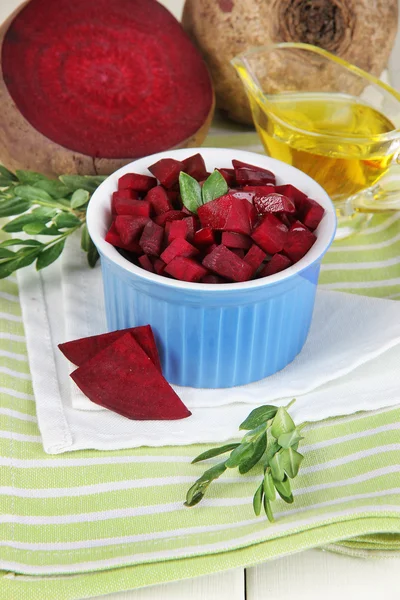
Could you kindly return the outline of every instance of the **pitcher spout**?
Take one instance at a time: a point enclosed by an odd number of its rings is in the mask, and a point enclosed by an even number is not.
[[[251,69],[244,53],[235,57],[230,61],[232,66],[234,67],[241,80],[247,94],[250,100],[255,100],[259,99],[263,97],[263,92],[259,83],[255,75]]]

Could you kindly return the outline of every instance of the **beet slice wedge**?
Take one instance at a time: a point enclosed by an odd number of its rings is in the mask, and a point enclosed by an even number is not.
[[[110,332],[66,342],[58,345],[61,351],[68,360],[77,366],[81,366],[83,363],[92,358],[98,353],[124,335],[129,334],[133,336],[136,341],[152,361],[158,370],[162,372],[157,348],[151,326],[147,325]]]
[[[208,273],[207,269],[191,258],[181,256],[177,256],[171,260],[169,264],[165,268],[165,272],[176,279],[189,282],[198,282]]]
[[[150,259],[148,255],[144,254],[138,258],[138,262],[141,267],[149,272],[154,273],[155,271],[153,264]]]
[[[208,269],[221,276],[233,281],[238,282],[247,281],[253,275],[253,270],[251,266],[229,249],[222,245],[219,245],[209,254],[204,258],[202,264]]]
[[[184,171],[189,175],[198,181],[201,181],[207,178],[207,171],[205,163],[203,157],[198,153],[185,159],[182,162],[184,166]]]
[[[229,187],[233,187],[236,184],[235,173],[234,169],[228,168],[218,168],[220,169],[216,169],[219,171],[226,181]]]
[[[300,209],[302,203],[307,197],[307,195],[291,184],[284,184],[275,187],[275,191],[280,194],[284,195],[294,201],[297,210]]]
[[[118,215],[115,220],[115,227],[119,235],[122,242],[126,246],[137,240],[140,236],[145,226],[150,220],[148,217],[142,217],[140,216],[136,217],[129,215]]]
[[[257,244],[253,244],[244,257],[244,261],[250,264],[253,270],[253,274],[257,271],[262,264],[266,257],[266,252],[260,248]]]
[[[193,246],[183,238],[177,238],[170,243],[160,256],[161,260],[162,260],[167,264],[171,262],[176,256],[192,257],[199,253],[198,249]]]
[[[273,173],[269,171],[261,169],[257,170],[242,167],[240,168],[235,168],[235,176],[237,184],[241,186],[248,185],[254,186],[261,185],[265,185],[269,183],[275,184],[275,177]]]
[[[135,420],[169,420],[182,419],[192,415],[140,346],[129,333],[120,337],[111,344],[102,350],[72,373],[71,377],[84,394],[93,402],[125,417]]]
[[[167,188],[170,188],[178,182],[180,172],[185,170],[185,165],[181,162],[174,159],[168,158],[160,159],[160,160],[154,164],[148,167],[149,171],[156,177],[161,184]]]
[[[150,189],[145,198],[145,200],[150,204],[154,211],[158,215],[167,212],[173,209],[172,203],[164,187],[160,185]]]
[[[287,197],[281,194],[275,193],[271,193],[267,195],[261,194],[256,193],[254,197],[254,205],[256,209],[259,214],[268,214],[266,213],[278,214],[282,213],[291,214],[295,213],[296,209],[293,201]]]
[[[299,211],[300,219],[306,227],[313,231],[317,228],[323,217],[325,212],[324,208],[317,202],[309,198],[307,198],[302,201]]]
[[[282,271],[292,265],[292,261],[286,256],[278,253],[273,255],[266,265],[262,268],[259,274],[259,277],[269,276]]]
[[[117,215],[126,215],[146,217],[150,217],[151,206],[149,203],[142,200],[134,200],[118,198],[114,202],[114,208]]]
[[[141,253],[142,249],[136,241],[131,241],[130,243],[126,244],[123,242],[117,230],[115,222],[113,222],[105,237],[105,241],[111,244],[117,248],[121,248],[130,252],[137,253]]]
[[[216,230],[229,231],[249,235],[257,219],[257,215],[256,210],[252,204],[246,200],[236,198],[229,193],[198,207],[198,217],[203,228],[210,227]]]
[[[291,259],[293,263],[298,261],[306,254],[316,241],[316,236],[306,227],[301,222],[295,221],[290,228],[286,239],[283,248],[284,253]]]
[[[145,226],[139,241],[139,245],[145,254],[153,256],[159,256],[161,249],[162,242],[164,234],[163,228],[154,222],[150,220]]]
[[[288,234],[288,228],[277,217],[272,214],[267,214],[262,219],[260,223],[253,231],[251,236],[256,243],[266,252],[270,254],[274,254],[281,251],[284,247]]]
[[[231,249],[248,249],[252,246],[252,241],[250,237],[245,235],[233,232],[224,231],[222,234],[222,244]]]
[[[157,182],[155,178],[140,174],[134,173],[127,173],[119,178],[118,183],[118,190],[129,189],[139,192],[148,192],[151,188],[156,186]]]

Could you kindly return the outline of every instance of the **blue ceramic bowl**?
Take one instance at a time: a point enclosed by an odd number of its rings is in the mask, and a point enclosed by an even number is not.
[[[311,321],[321,260],[334,238],[336,223],[335,210],[326,192],[306,174],[282,162],[259,154],[229,149],[190,148],[164,152],[135,161],[110,176],[93,195],[87,211],[87,222],[90,235],[100,254],[104,287],[107,322],[110,331],[135,326],[150,324],[157,340],[164,374],[168,381],[175,384],[200,388],[217,388],[237,386],[260,380],[282,369],[296,357],[306,341]],[[111,222],[111,194],[116,190],[119,177],[128,171],[149,174],[147,167],[161,158],[170,157],[181,160],[199,151],[204,158],[209,172],[218,167],[229,167],[233,158],[272,170],[279,184],[291,183],[316,200],[325,208],[325,214],[316,232],[317,240],[309,252],[296,264],[279,274],[248,282],[217,285],[182,282],[147,272],[126,260],[104,239]]]

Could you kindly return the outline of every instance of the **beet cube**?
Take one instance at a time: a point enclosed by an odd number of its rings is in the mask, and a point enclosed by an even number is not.
[[[207,274],[208,270],[195,261],[189,258],[181,256],[176,256],[165,268],[165,272],[179,280],[190,282],[198,282]]]
[[[275,185],[271,184],[267,184],[265,185],[256,186],[252,185],[247,185],[243,186],[242,190],[248,192],[253,192],[259,194],[263,194],[267,195],[272,193],[275,192]]]
[[[275,191],[280,194],[284,195],[294,201],[297,210],[299,209],[303,200],[307,199],[307,195],[294,186],[290,184],[285,184],[283,185],[276,186]]]
[[[243,168],[259,172],[264,172],[270,174],[271,172],[261,167],[256,166],[239,160],[233,159],[232,162],[233,168],[236,169]]]
[[[245,250],[242,248],[230,248],[231,252],[232,252],[237,256],[242,259],[244,258],[245,254]]]
[[[168,243],[169,244],[175,239],[179,238],[186,239],[188,232],[188,226],[185,219],[181,220],[173,221],[166,223],[165,232],[166,230]]]
[[[259,277],[269,276],[279,272],[287,268],[292,265],[292,261],[286,256],[278,253],[272,256],[272,257],[259,273]]]
[[[134,217],[130,215],[118,215],[115,220],[115,226],[118,233],[123,244],[128,245],[139,237],[143,230],[145,226],[150,220],[148,217]]]
[[[237,282],[246,281],[252,276],[252,267],[238,256],[223,245],[219,245],[209,254],[202,261],[203,266],[226,278]]]
[[[275,177],[273,173],[269,171],[260,169],[261,170],[257,170],[246,168],[240,167],[242,168],[235,168],[235,175],[237,184],[242,186],[247,185],[257,186],[258,185],[264,185],[268,183],[275,184]]]
[[[167,195],[171,203],[172,204],[173,204],[178,201],[179,196],[179,192],[178,191],[170,190],[166,190]]]
[[[255,192],[253,191],[241,189],[235,189],[229,191],[230,196],[233,198],[246,200],[250,203],[253,203],[253,200],[255,196]]]
[[[256,209],[259,214],[276,213],[286,213],[293,214],[296,210],[294,202],[286,196],[276,193],[269,193],[268,195],[256,193],[254,197],[254,205]]]
[[[185,159],[182,162],[184,166],[184,171],[189,175],[198,181],[204,180],[207,176],[207,171],[204,160],[200,153],[198,153]]]
[[[315,242],[317,238],[311,231],[300,222],[296,221],[290,228],[283,247],[285,253],[292,261],[294,263],[298,261],[305,255]]]
[[[157,348],[151,326],[147,325],[120,330],[79,339],[57,345],[66,358],[75,365],[79,366],[94,356],[99,352],[127,333],[131,334],[137,342],[153,362],[157,369],[161,372],[161,366]]]
[[[121,215],[127,215],[149,217],[151,207],[149,203],[142,200],[135,200],[123,199],[117,198],[114,203],[115,210],[116,214]]]
[[[124,244],[120,237],[116,228],[115,222],[113,222],[105,237],[105,241],[111,244],[115,247],[124,249],[130,252],[141,253],[141,248],[137,242],[133,241],[128,244]]]
[[[159,274],[157,275],[162,275],[164,272],[166,264],[165,265],[164,261],[158,258],[154,258],[156,259],[153,259],[153,265],[155,273]]]
[[[118,190],[129,189],[134,190],[138,192],[147,192],[153,187],[157,185],[157,182],[155,178],[144,175],[133,173],[128,173],[119,178],[118,183]]]
[[[160,185],[150,189],[145,198],[146,201],[149,202],[154,211],[158,215],[167,212],[174,209],[165,189]]]
[[[261,265],[266,258],[266,254],[257,244],[253,244],[249,250],[244,257],[244,261],[248,263],[252,268],[254,274]]]
[[[183,211],[175,210],[170,210],[168,211],[156,216],[154,219],[155,223],[156,223],[161,226],[165,226],[165,224],[169,221],[180,220],[185,218],[189,215]]]
[[[213,244],[206,246],[203,249],[203,253],[206,255],[211,253],[214,249],[218,247],[218,245],[217,243],[213,243]]]
[[[146,270],[153,273],[155,272],[153,265],[146,253],[138,258],[138,261],[141,267]]]
[[[205,227],[195,232],[193,240],[195,245],[199,247],[209,245],[215,243],[215,235],[213,229],[210,227]]]
[[[213,274],[207,274],[209,275],[205,275],[201,281],[201,283],[206,283],[217,284],[226,283],[226,280],[225,280],[217,275]]]
[[[230,188],[236,184],[235,173],[234,169],[228,168],[220,168],[222,169],[217,169],[221,174],[224,178]]]
[[[216,230],[231,231],[248,235],[250,234],[253,227],[257,220],[257,214],[253,205],[246,200],[236,198],[229,193],[198,207],[198,217],[203,228],[210,227]]]
[[[126,334],[115,341],[86,362],[71,374],[72,378],[85,395],[93,402],[128,418],[136,420],[169,420],[185,418],[191,414],[140,346],[130,334]]]
[[[177,238],[171,242],[163,252],[160,257],[166,264],[170,263],[174,258],[178,256],[191,257],[199,253],[198,249],[193,246],[183,238]]]
[[[233,232],[225,232],[225,230],[222,234],[222,241],[221,239],[223,245],[229,248],[245,249],[249,249],[252,245],[252,241],[250,237],[245,235]]]
[[[150,220],[146,225],[143,230],[142,234],[139,241],[139,244],[145,254],[155,256],[159,256],[161,249],[164,231],[162,227],[158,225],[154,222]]]
[[[288,229],[278,218],[271,214],[267,214],[262,219],[260,223],[253,231],[251,236],[256,243],[266,252],[270,254],[274,254],[282,250],[286,241],[288,234]]]
[[[306,227],[313,231],[317,228],[325,212],[323,207],[317,202],[309,198],[307,198],[302,201],[299,212],[300,219]]]
[[[139,195],[136,191],[129,189],[125,189],[113,192],[112,197],[111,210],[113,215],[117,214],[115,206],[115,202],[118,200],[130,200],[139,199]]]
[[[183,163],[174,159],[165,158],[158,161],[154,164],[149,167],[149,171],[156,177],[161,184],[167,188],[171,187],[178,182],[180,172],[185,170],[185,167]]]

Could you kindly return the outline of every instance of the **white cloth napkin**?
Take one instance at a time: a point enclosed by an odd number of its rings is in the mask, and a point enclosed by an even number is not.
[[[335,292],[319,291],[310,334],[303,350],[293,363],[279,373],[260,382],[225,390],[202,390],[174,387],[193,414],[189,419],[174,421],[131,421],[91,403],[69,379],[68,374],[72,367],[57,349],[57,343],[106,331],[100,267],[89,271],[76,240],[71,240],[62,259],[37,275],[32,268],[19,271],[20,294],[40,430],[45,451],[51,454],[80,449],[117,449],[144,446],[181,445],[205,442],[221,442],[238,435],[238,425],[256,405],[271,402],[282,405],[295,396],[298,400],[292,409],[295,420],[311,421],[394,405],[400,403],[400,303]]]

